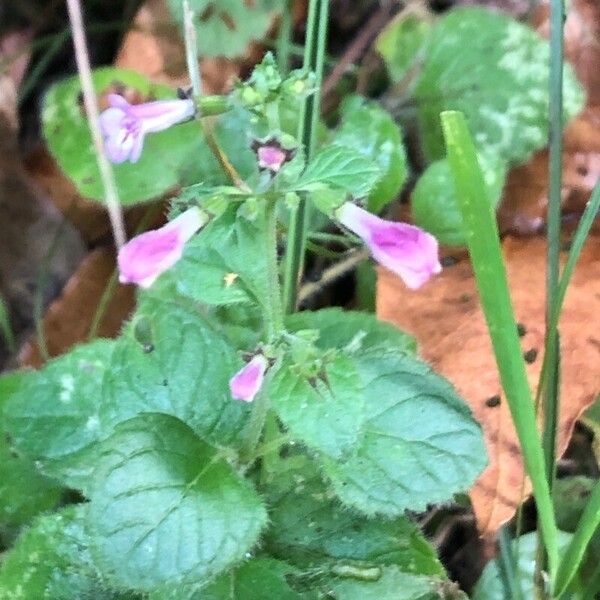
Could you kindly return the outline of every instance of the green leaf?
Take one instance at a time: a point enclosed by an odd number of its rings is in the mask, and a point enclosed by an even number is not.
[[[57,482],[43,476],[37,471],[31,462],[11,449],[6,439],[3,435],[0,439],[0,525],[9,526],[19,526],[28,522],[37,514],[52,509],[58,502],[62,493],[62,489]]]
[[[379,212],[383,207],[396,198],[406,180],[408,174],[407,159],[403,144],[401,131],[388,112],[383,109],[373,102],[367,102],[361,97],[356,96],[345,99],[342,108],[342,123],[335,135],[335,143],[352,148],[360,152],[370,161],[374,161],[380,169],[381,173],[380,179],[369,195],[368,206],[372,212]]]
[[[402,80],[409,72],[417,59],[422,55],[425,48],[427,37],[431,29],[431,25],[426,14],[421,15],[415,12],[402,11],[397,17],[393,19],[379,35],[376,40],[375,46],[377,51],[382,55],[391,78],[395,82]]]
[[[149,134],[145,137],[142,155],[135,165],[128,162],[113,166],[120,202],[125,205],[152,200],[179,185],[189,185],[201,179],[204,173],[203,164],[197,159],[202,147],[206,148],[200,127],[196,121],[172,127],[162,132]],[[104,191],[85,113],[79,100],[81,87],[77,76],[62,81],[51,88],[45,97],[42,116],[44,134],[50,150],[67,176],[72,179],[79,191],[84,197],[100,201],[104,201]],[[110,68],[102,68],[93,72],[93,81],[98,95],[115,89],[115,83],[125,86],[143,99],[162,99],[175,97],[174,91],[163,85],[151,84],[143,77],[135,72]]]
[[[104,573],[121,586],[149,591],[202,582],[211,578],[241,559],[254,545],[267,518],[266,511],[259,497],[248,482],[238,475],[226,461],[210,446],[196,437],[192,430],[176,418],[160,414],[146,413],[121,424],[105,443],[95,475],[87,516],[94,557]]]
[[[300,574],[298,569],[285,563],[271,558],[254,558],[232,572],[221,576],[216,582],[203,589],[190,600],[239,600],[317,600],[316,594],[308,592],[300,593],[293,589],[288,582],[289,579]]]
[[[513,540],[514,554],[518,558],[516,574],[521,587],[523,599],[535,598],[534,583],[534,578],[537,544],[537,532],[532,532]],[[489,561],[476,585],[472,595],[472,600],[505,600],[506,596],[501,574],[496,560]],[[564,552],[573,535],[559,531],[558,536],[559,552]]]
[[[4,411],[4,425],[15,447],[38,464],[45,472],[58,477],[68,485],[80,488],[79,471],[84,472],[91,465],[87,449],[103,436],[99,416],[102,394],[102,381],[110,363],[115,342],[107,340],[97,340],[89,344],[79,346],[66,355],[52,360],[41,371],[29,373],[16,392],[6,400]]]
[[[282,9],[282,2],[278,0],[256,0],[250,4],[239,0],[190,0],[190,6],[195,15],[194,21],[197,33],[198,49],[199,56],[218,56],[235,57],[244,54],[250,42],[263,38],[278,12]],[[170,10],[176,20],[183,24],[182,2],[178,0],[167,0]]]
[[[4,558],[0,572],[0,600],[39,600],[46,598],[53,600],[115,600],[126,597],[110,590],[94,567],[89,550],[89,541],[83,529],[83,506],[68,508],[58,513],[41,517],[17,539],[16,544]],[[127,599],[132,600],[138,595],[128,594]]]
[[[354,311],[345,311],[339,308],[329,308],[316,311],[305,311],[287,316],[286,326],[293,332],[304,330],[317,330],[320,334],[316,344],[323,350],[345,348],[346,352],[358,353],[377,348],[411,354],[415,354],[417,349],[415,339],[391,324],[378,320],[373,314]]]
[[[268,393],[274,409],[282,421],[294,436],[305,442],[309,446],[337,459],[349,454],[357,443],[362,432],[364,402],[362,384],[353,361],[345,356],[339,355],[325,363],[321,372],[313,379],[309,379],[300,368],[287,359],[268,383]]]
[[[295,185],[295,191],[315,191],[325,189],[328,185],[346,191],[355,197],[360,198],[368,196],[371,191],[382,175],[381,170],[375,161],[366,159],[363,153],[353,148],[336,144],[332,144],[318,151],[300,178]]]
[[[211,443],[224,446],[237,446],[241,441],[240,434],[247,422],[250,410],[248,404],[232,400],[229,389],[229,379],[244,364],[227,341],[208,324],[198,312],[155,297],[149,294],[140,303],[132,322],[117,343],[104,384],[103,401],[99,409],[100,422],[104,433],[109,434],[118,423],[144,412],[159,412],[177,417],[189,426],[201,437]],[[144,339],[139,339],[139,329],[145,330]]]
[[[466,242],[464,226],[456,195],[453,179],[449,164],[447,159],[442,159],[431,164],[420,177],[413,191],[411,207],[415,224],[426,230],[437,238],[441,244],[459,246],[464,246]],[[504,162],[491,155],[481,153],[478,157],[482,170],[491,206],[495,209],[500,200],[506,174],[506,167]]]
[[[350,510],[341,507],[322,479],[313,463],[302,454],[279,460],[277,470],[272,473],[266,491],[269,504],[272,508],[270,513],[271,525],[265,538],[265,548],[276,557],[283,559],[301,568],[310,568],[349,564],[368,563],[374,566],[396,565],[405,572],[444,577],[444,570],[436,556],[434,548],[427,542],[413,522],[403,516],[390,521],[384,520],[368,519]]]
[[[434,600],[467,598],[462,593],[454,591],[450,584],[447,591],[453,595],[447,595],[442,584],[437,580],[402,572],[395,566],[381,568],[378,578],[371,580],[361,580],[359,569],[353,570],[348,570],[348,574],[343,578],[332,579],[329,585],[329,589],[335,598],[342,600],[392,600],[400,598],[404,600]]]
[[[251,150],[251,143],[254,136],[254,125],[249,112],[238,106],[217,117],[216,123],[212,127],[212,134],[216,143],[221,151],[227,158],[241,179],[252,182],[258,178],[258,163],[256,154]],[[207,143],[203,143],[200,148],[200,153],[192,157],[200,170],[200,175],[189,183],[196,183],[201,180],[204,185],[231,185],[231,178],[222,168],[213,151]]]
[[[548,135],[548,68],[549,52],[548,43],[530,28],[500,13],[480,8],[464,8],[450,11],[431,30],[423,68],[415,90],[418,107],[425,152],[430,160],[442,158],[445,154],[439,115],[443,110],[456,110],[464,112],[470,129],[474,134],[477,148],[496,155],[505,161],[518,162],[524,161],[537,149],[546,144]],[[566,121],[582,109],[584,102],[584,93],[570,66],[566,64],[564,72],[564,115]]]
[[[327,457],[322,457],[324,471],[329,478],[338,497],[345,503],[367,514],[400,515],[407,509],[417,511],[424,510],[428,504],[450,500],[455,493],[467,490],[486,464],[486,454],[481,429],[471,416],[469,409],[447,381],[436,375],[423,363],[406,355],[376,350],[356,359],[366,393],[364,437],[354,456],[344,462],[337,462]]]
[[[266,227],[264,221],[264,214],[259,212],[253,221],[243,215],[242,209],[232,205],[224,214],[213,221],[187,244],[182,258],[167,276],[176,282],[178,292],[193,300],[214,305],[226,305],[240,303],[262,303],[267,295],[268,283],[266,260]]]

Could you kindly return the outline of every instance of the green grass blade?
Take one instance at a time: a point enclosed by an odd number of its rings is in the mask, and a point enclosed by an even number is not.
[[[463,114],[456,111],[448,111],[441,114],[442,125],[450,164],[454,178],[456,190],[483,310],[486,318],[503,387],[522,449],[525,466],[532,483],[545,544],[548,552],[551,573],[555,574],[558,560],[557,530],[549,487],[545,474],[545,462],[532,399],[517,331],[500,244],[495,215],[490,203],[486,199],[486,189],[473,142]]]
[[[598,481],[595,486],[585,508],[573,537],[562,559],[558,570],[554,587],[556,595],[559,598],[566,590],[576,573],[584,556],[587,547],[600,522],[600,481]]]
[[[551,325],[555,328],[558,324],[560,315],[568,287],[577,262],[581,254],[582,249],[600,209],[600,180],[596,185],[586,206],[572,241],[570,251],[559,283],[554,310],[552,317]]]

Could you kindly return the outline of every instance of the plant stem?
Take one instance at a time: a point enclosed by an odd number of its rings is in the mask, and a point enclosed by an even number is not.
[[[191,9],[189,4],[189,0],[183,0],[182,4],[184,19],[184,37],[187,67],[192,87],[193,98],[197,106],[202,96],[201,76],[198,61],[197,44],[196,31],[193,21],[194,14]]]
[[[268,326],[268,333],[270,340],[274,339],[284,330],[283,319],[283,314],[281,298],[281,288],[279,278],[278,247],[277,230],[277,204],[274,202],[267,202],[266,211],[266,222],[267,234],[266,238],[267,268],[267,272],[269,288],[266,300],[268,304],[267,316]]]
[[[562,171],[563,101],[562,97],[563,77],[563,36],[564,4],[563,0],[551,0],[549,100],[549,198],[547,218],[547,255],[546,300],[545,369],[542,370],[539,388],[542,392],[542,406],[543,418],[542,443],[545,461],[545,469],[550,492],[553,488],[555,476],[557,423],[559,418],[560,402],[559,387],[560,359],[559,336],[557,323],[554,319],[555,307],[558,300],[560,269],[560,236]],[[546,568],[546,554],[542,531],[538,526],[538,547],[534,580],[538,597],[544,598],[546,594],[542,573]]]
[[[115,244],[118,250],[125,244],[126,236],[121,207],[112,168],[104,152],[102,137],[99,125],[99,113],[96,95],[94,88],[86,41],[81,8],[79,0],[67,0],[67,5],[72,32],[76,61],[83,94],[83,98],[89,126],[96,153],[96,158],[102,181],[106,203],[108,210]]]
[[[511,537],[507,525],[503,525],[500,529],[498,538],[499,542],[499,554],[496,559],[497,561],[506,597],[512,600],[523,600],[523,595],[519,578],[518,568],[518,564],[516,560]]]
[[[268,289],[265,300],[265,314],[267,327],[268,341],[274,341],[283,332],[283,315],[281,301],[281,289],[279,281],[279,276],[277,242],[277,204],[273,202],[266,202],[266,227],[267,231],[265,251],[267,255]],[[268,386],[264,385],[254,401],[251,415],[248,423],[245,443],[242,454],[249,460],[260,441],[269,413],[270,398],[265,390]],[[270,427],[269,432],[274,428]]]
[[[556,429],[559,406],[558,384],[559,366],[559,349],[557,323],[554,319],[555,306],[559,298],[560,258],[560,240],[562,169],[562,137],[563,133],[562,118],[563,30],[564,7],[563,0],[551,0],[551,34],[549,132],[549,161],[550,181],[547,236],[546,316],[546,334],[547,376],[544,387],[544,401],[543,405],[544,419],[543,439],[548,481],[551,488],[554,480],[556,444]]]
[[[522,450],[525,466],[533,486],[541,528],[548,553],[551,576],[555,575],[558,562],[558,534],[550,490],[545,471],[545,459],[537,426],[532,396],[527,378],[506,276],[495,215],[489,204],[485,204],[485,185],[473,142],[463,114],[455,111],[448,111],[441,114],[443,129],[450,165],[454,178],[458,202],[465,226],[468,244],[482,305],[490,334],[503,389],[505,393]]]
[[[303,66],[306,71],[314,71],[316,78],[316,90],[314,94],[305,99],[304,109],[301,115],[298,137],[304,146],[307,162],[311,160],[316,143],[316,134],[321,104],[321,86],[323,78],[329,2],[328,0],[310,0],[307,24],[307,33]],[[288,240],[288,245],[285,262],[284,289],[284,308],[287,313],[291,313],[296,309],[298,288],[302,272],[306,247],[306,232],[309,207],[304,195],[291,215]]]
[[[288,73],[290,64],[291,46],[291,40],[293,32],[293,0],[287,0],[282,11],[281,20],[279,27],[276,50],[277,54],[277,60],[280,73],[284,76]]]

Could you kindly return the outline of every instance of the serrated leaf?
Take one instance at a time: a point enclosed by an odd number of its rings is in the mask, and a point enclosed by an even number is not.
[[[237,474],[227,462],[210,446],[198,438],[189,427],[174,417],[148,412],[121,424],[104,444],[91,495],[87,518],[94,556],[102,570],[112,580],[125,587],[148,591],[206,581],[242,558],[254,545],[266,520],[266,511],[259,497],[249,483]]]
[[[468,408],[447,381],[436,375],[423,363],[408,356],[379,351],[364,354],[356,363],[366,391],[364,437],[354,456],[344,462],[337,462],[328,457],[322,457],[324,471],[329,478],[338,497],[345,503],[369,515],[374,514],[397,516],[407,510],[422,511],[430,504],[450,500],[455,493],[467,490],[486,464],[486,454],[481,429],[472,417]]]
[[[189,185],[203,178],[206,174],[205,166],[198,158],[202,149],[206,147],[199,124],[193,122],[175,126],[162,132],[149,134],[145,137],[142,155],[137,164],[125,163],[113,166],[120,202],[126,205],[152,200],[178,185]],[[52,153],[67,176],[72,179],[83,197],[104,202],[104,191],[86,117],[79,100],[81,88],[79,78],[74,76],[54,85],[45,96],[42,116],[44,136]],[[94,70],[93,81],[98,95],[114,88],[115,84],[126,86],[143,99],[162,99],[175,97],[175,92],[166,86],[150,83],[142,76],[132,71],[108,68]]]
[[[46,472],[56,476],[69,485],[80,487],[76,472],[90,465],[85,451],[102,437],[99,416],[102,394],[102,380],[109,365],[115,342],[107,340],[97,340],[91,343],[77,347],[68,354],[50,361],[41,371],[29,373],[16,392],[6,402],[4,409],[4,425],[17,449],[36,462]]]
[[[415,354],[417,349],[415,339],[393,325],[377,319],[373,314],[354,311],[346,311],[339,308],[327,308],[317,311],[306,311],[290,315],[286,318],[286,325],[292,331],[318,329],[319,335],[316,345],[323,349],[337,349],[342,348],[351,353],[359,353],[379,347],[391,351],[405,352],[409,354]]]
[[[198,235],[193,238],[186,246],[183,257],[169,273],[168,277],[175,281],[179,293],[196,301],[214,305],[224,305],[255,302],[261,304],[265,299],[268,288],[266,257],[266,227],[263,213],[257,214],[253,222],[238,212],[243,209],[233,206],[213,221]]]
[[[517,162],[525,161],[534,151],[548,143],[548,70],[549,44],[530,28],[501,13],[473,7],[449,11],[433,28],[429,37],[425,60],[415,91],[418,107],[425,152],[430,161],[444,157],[444,146],[439,117],[440,111],[457,110],[464,113],[478,149],[495,154],[504,161]],[[582,109],[584,101],[584,93],[570,66],[564,65],[564,115],[566,121]]]
[[[369,160],[359,151],[342,145],[332,144],[319,151],[310,162],[302,175],[294,186],[295,190],[316,191],[331,186],[348,192],[357,198],[367,197],[382,175],[381,170],[374,160]]]
[[[537,532],[531,532],[513,540],[514,554],[518,557],[515,572],[516,578],[521,588],[523,599],[535,598],[534,581],[534,575],[536,562],[537,542]],[[486,565],[473,591],[472,600],[505,600],[506,594],[504,583],[496,560],[492,559]],[[559,531],[558,542],[561,554],[566,549],[573,535]]]
[[[268,383],[268,394],[274,409],[282,421],[294,436],[313,448],[319,450],[329,456],[340,459],[351,451],[360,438],[363,419],[363,406],[364,402],[362,384],[356,368],[351,359],[340,354],[324,365],[323,371],[311,381],[290,361],[286,360]]]
[[[370,161],[375,161],[381,172],[379,180],[369,195],[368,206],[372,212],[378,212],[398,195],[408,175],[407,159],[403,144],[401,131],[388,112],[383,109],[373,102],[367,102],[361,97],[355,96],[346,99],[342,106],[341,125],[335,135],[335,143],[349,147],[359,151]]]
[[[465,233],[461,213],[457,202],[454,182],[447,159],[442,159],[431,164],[420,177],[412,194],[411,210],[415,224],[421,227],[436,237],[440,243],[448,245],[462,246],[466,244]],[[479,159],[488,193],[490,204],[495,208],[498,204],[501,197],[506,175],[506,164],[495,156],[481,153]]]
[[[236,446],[241,442],[240,434],[247,422],[250,410],[247,404],[232,400],[229,389],[229,379],[243,364],[227,341],[209,325],[197,311],[185,308],[173,302],[149,295],[144,297],[133,318],[132,324],[118,341],[104,382],[103,399],[99,412],[101,427],[108,435],[118,423],[144,412],[158,412],[175,416],[184,422],[204,439],[217,445]],[[141,322],[149,334],[149,340],[136,339],[136,324]]]
[[[124,597],[110,589],[103,581],[94,566],[89,552],[88,539],[83,530],[83,506],[66,508],[58,513],[41,517],[17,539],[16,544],[4,558],[0,572],[0,600],[39,600],[46,598],[53,600],[117,600]],[[127,598],[131,600],[137,598],[137,594],[128,594]]]
[[[275,16],[282,8],[281,2],[276,0],[256,0],[251,3],[247,3],[242,0],[190,0],[190,6],[195,15],[194,23],[196,28],[198,41],[198,55],[203,56],[219,56],[234,57],[244,54],[250,42],[261,39],[265,35]],[[175,19],[182,23],[183,19],[182,3],[178,0],[169,0],[168,5]]]
[[[414,523],[404,516],[390,521],[369,519],[351,510],[341,507],[322,479],[313,463],[302,454],[279,460],[277,470],[272,473],[266,490],[271,508],[271,525],[265,539],[265,547],[272,554],[301,568],[328,567],[338,564],[369,564],[375,566],[395,565],[405,572],[444,577],[444,570],[436,556],[435,550],[424,538]]]

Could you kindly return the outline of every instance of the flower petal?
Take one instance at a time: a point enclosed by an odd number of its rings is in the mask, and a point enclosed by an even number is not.
[[[130,240],[120,251],[118,256],[119,280],[123,283],[133,283],[145,288],[149,288],[160,275],[171,267],[181,258],[185,244],[195,232],[199,230],[209,219],[198,207],[192,207],[164,226],[156,230],[146,232]]]
[[[360,236],[368,246],[375,260],[393,272],[400,276],[409,288],[416,289],[428,281],[432,275],[442,272],[438,256],[438,242],[432,235],[415,226],[404,223],[387,221],[369,213],[352,203],[345,203],[337,212],[337,216],[341,223]]]
[[[268,362],[262,354],[258,354],[246,365],[231,378],[230,383],[230,390],[233,399],[251,402],[259,391],[262,385]]]

